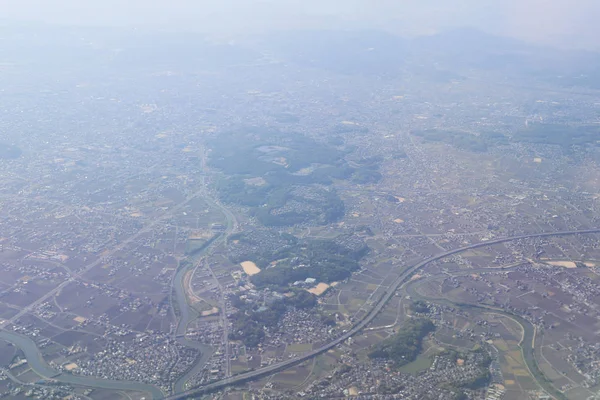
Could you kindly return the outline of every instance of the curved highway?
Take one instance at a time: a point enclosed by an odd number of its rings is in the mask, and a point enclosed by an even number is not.
[[[370,310],[368,314],[349,331],[325,345],[301,356],[262,368],[244,373],[228,378],[194,389],[171,396],[167,398],[173,400],[186,399],[213,392],[229,386],[238,384],[257,379],[283,370],[308,360],[329,350],[355,335],[368,325],[381,311],[393,296],[397,289],[403,284],[417,271],[429,264],[440,259],[469,250],[521,239],[563,236],[579,234],[585,234],[600,233],[600,228],[596,229],[564,231],[549,233],[530,234],[497,239],[466,246],[445,252],[429,258],[405,270],[401,274],[384,293],[375,306]]]

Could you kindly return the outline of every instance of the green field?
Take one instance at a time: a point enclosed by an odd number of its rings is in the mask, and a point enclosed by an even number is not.
[[[407,364],[399,368],[400,373],[401,372],[415,375],[424,371],[430,368],[432,364],[432,360],[428,355],[421,354],[414,361]]]
[[[286,352],[291,353],[302,353],[307,352],[312,350],[312,344],[308,343],[296,343],[292,344],[288,344],[286,348]]]

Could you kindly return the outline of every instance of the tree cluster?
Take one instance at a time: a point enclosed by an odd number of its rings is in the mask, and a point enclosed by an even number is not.
[[[309,309],[315,307],[317,303],[316,296],[303,290],[295,292],[291,297],[281,300],[276,300],[267,305],[262,306],[245,302],[237,296],[233,296],[231,300],[234,307],[239,309],[232,317],[233,327],[230,337],[234,340],[241,340],[247,347],[256,347],[264,340],[265,334],[265,329],[273,331],[277,331],[279,322],[289,307],[294,307],[298,309]]]
[[[430,333],[435,330],[435,326],[431,320],[427,319],[411,319],[399,330],[397,334],[375,346],[373,350],[369,353],[369,358],[381,358],[393,361],[397,367],[407,364],[415,360],[419,353],[421,352],[423,339]]]

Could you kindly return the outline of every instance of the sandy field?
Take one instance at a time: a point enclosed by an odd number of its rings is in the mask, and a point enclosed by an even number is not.
[[[547,263],[553,266],[555,266],[567,268],[577,268],[576,264],[574,262],[568,261],[549,261]]]
[[[261,269],[257,267],[255,263],[251,261],[245,261],[241,263],[241,265],[245,273],[250,276],[258,274],[261,270]]]
[[[320,283],[315,287],[310,289],[307,291],[318,296],[322,295],[322,294],[331,286],[325,283]]]

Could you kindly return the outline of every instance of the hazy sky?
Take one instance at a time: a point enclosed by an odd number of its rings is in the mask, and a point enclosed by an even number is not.
[[[148,25],[222,33],[305,27],[345,26],[378,27],[403,33],[427,33],[452,26],[475,26],[494,32],[540,42],[556,43],[572,47],[600,47],[600,0],[0,0],[0,19],[17,20],[34,20],[56,23],[106,25]]]

